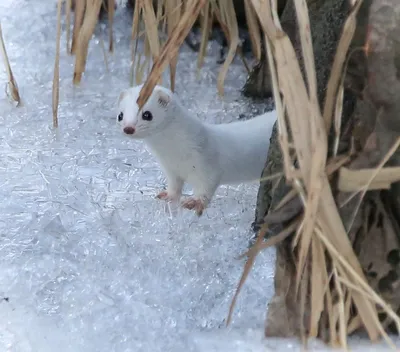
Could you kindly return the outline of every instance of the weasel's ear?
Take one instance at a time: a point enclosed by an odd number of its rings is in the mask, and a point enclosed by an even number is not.
[[[171,98],[167,93],[161,90],[157,90],[156,95],[158,104],[163,108],[166,108],[170,102]]]
[[[122,91],[119,96],[118,101],[118,105],[120,104],[122,100],[126,95],[126,91]]]

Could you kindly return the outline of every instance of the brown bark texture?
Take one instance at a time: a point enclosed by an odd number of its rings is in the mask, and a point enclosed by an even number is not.
[[[400,136],[400,0],[364,0],[357,17],[357,28],[348,54],[339,153],[348,153],[351,148],[356,152],[346,167],[351,169],[376,168]],[[338,191],[335,187],[337,180],[334,176],[332,186],[341,216],[356,254],[371,287],[399,314],[400,310],[400,263],[400,184],[396,183],[388,190],[368,191],[361,200],[361,193],[343,206],[343,201],[349,198],[350,194]],[[308,302],[303,315],[300,311],[299,296],[295,295],[296,268],[297,256],[289,238],[277,245],[275,281],[275,294],[269,304],[265,334],[278,337],[300,336],[302,327],[307,331]],[[338,41],[347,15],[350,10],[348,0],[308,0],[318,85],[319,103],[323,107],[327,84]],[[278,211],[273,210],[292,187],[282,179],[261,182],[258,196],[255,222],[259,225],[265,222],[269,225],[269,236],[275,235],[296,216],[304,210],[298,197]],[[293,2],[289,1],[281,17],[283,28],[289,36],[301,62],[300,42],[296,28],[296,17]],[[282,157],[275,127],[271,140],[271,146],[262,176],[269,176],[283,170]],[[389,159],[386,166],[400,166],[400,150]],[[327,317],[323,311],[319,334],[321,338],[328,338],[323,322]],[[389,318],[381,314],[380,318],[386,328],[394,328]],[[329,136],[329,150],[332,150],[333,128]]]

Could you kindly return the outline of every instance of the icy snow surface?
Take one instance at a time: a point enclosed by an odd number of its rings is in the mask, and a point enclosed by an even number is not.
[[[231,327],[226,328],[224,323],[233,294],[245,263],[235,258],[246,249],[252,234],[249,229],[253,220],[257,184],[220,188],[210,207],[199,220],[188,210],[171,219],[162,202],[153,199],[165,181],[157,164],[141,142],[133,141],[121,134],[115,123],[115,104],[120,91],[128,86],[130,54],[129,44],[131,16],[127,10],[120,7],[117,13],[115,36],[115,53],[107,58],[110,72],[106,71],[99,34],[107,41],[107,28],[103,25],[96,29],[96,38],[91,42],[86,71],[80,87],[72,87],[73,59],[65,54],[65,25],[61,43],[59,130],[54,132],[51,126],[51,94],[55,49],[56,5],[53,0],[0,0],[0,12],[5,42],[24,105],[16,109],[1,90],[0,97],[0,195],[2,199],[0,206],[0,351],[24,352],[81,351],[89,352],[162,351],[197,351],[202,352],[300,350],[296,341],[263,340],[262,335],[267,303],[273,292],[274,250],[261,253],[237,303]],[[241,97],[239,91],[247,76],[239,61],[231,67],[225,86],[226,97],[223,102],[216,96],[217,48],[213,43],[200,78],[196,79],[196,55],[184,47],[179,60],[177,79],[177,91],[185,101],[186,106],[201,118],[217,122],[234,120],[242,113],[250,116],[265,111],[266,105],[250,103]],[[0,82],[6,83],[5,72],[0,69]]]

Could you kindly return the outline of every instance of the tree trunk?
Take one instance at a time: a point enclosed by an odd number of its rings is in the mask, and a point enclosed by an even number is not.
[[[400,0],[365,0],[358,13],[356,31],[348,55],[339,153],[350,151],[350,140],[356,152],[354,158],[345,167],[355,169],[376,167],[383,159],[400,135]],[[359,195],[343,206],[338,208],[356,254],[371,286],[399,314],[400,295],[396,289],[400,282],[400,184],[396,183],[388,190],[368,191],[358,208]],[[297,258],[290,237],[277,245],[275,281],[275,294],[269,305],[266,329],[266,336],[299,336],[302,328],[307,332],[308,324],[307,303],[304,314],[300,313],[299,297],[295,295],[296,267]],[[343,25],[349,11],[347,0],[308,0],[318,86],[319,104],[323,107],[327,84],[337,44],[341,34]],[[259,225],[265,222],[269,225],[269,236],[275,235],[296,215],[303,211],[301,203],[298,198],[277,212],[272,211],[291,188],[283,178],[261,182],[258,195],[255,224]],[[293,2],[289,1],[282,15],[281,24],[291,40],[301,62],[300,45]],[[271,139],[271,144],[263,176],[270,176],[283,170],[282,157],[275,126]],[[333,187],[337,205],[349,197],[349,193],[340,192]],[[400,152],[396,152],[386,166],[400,166]],[[328,338],[326,329],[320,324],[319,337]],[[389,318],[381,315],[385,327],[392,327]],[[332,129],[329,138],[329,150],[332,150]],[[326,312],[322,312],[322,320],[326,317]]]

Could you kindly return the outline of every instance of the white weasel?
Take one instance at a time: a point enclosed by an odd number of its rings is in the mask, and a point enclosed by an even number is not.
[[[167,178],[167,189],[158,194],[157,198],[175,202],[180,200],[184,183],[189,183],[194,189],[194,197],[189,197],[181,203],[182,207],[195,210],[199,217],[211,200],[217,188],[222,184],[236,184],[256,180],[260,178],[267,156],[273,125],[276,119],[272,113],[266,113],[248,120],[224,124],[212,124],[204,123],[190,113],[181,103],[177,95],[168,89],[161,86],[156,86],[148,100],[140,111],[137,102],[142,85],[129,88],[122,92],[119,98],[117,122],[125,134],[137,139],[143,139],[151,151],[158,160]]]

